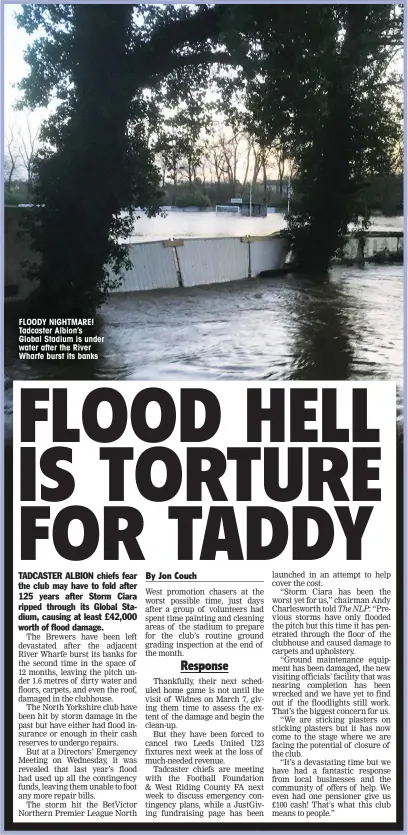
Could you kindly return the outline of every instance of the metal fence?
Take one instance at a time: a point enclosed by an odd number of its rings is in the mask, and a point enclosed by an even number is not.
[[[143,291],[157,289],[177,288],[178,284],[178,278],[173,247],[164,247],[162,241],[133,244],[129,246],[129,252],[130,260],[132,265],[130,270],[123,270],[121,277],[121,284],[116,288],[116,292]]]
[[[182,284],[187,287],[205,284],[228,282],[247,278],[249,273],[249,264],[248,243],[243,243],[240,238],[210,238],[206,239],[185,239],[182,246],[177,248]]]
[[[284,235],[279,232],[269,236],[254,236],[221,238],[188,238],[184,239],[135,243],[129,245],[131,269],[122,271],[115,292],[148,291],[158,289],[173,289],[181,286],[190,287],[208,284],[229,282],[254,277],[262,273],[280,270],[284,267],[287,255],[287,242]],[[5,213],[5,300],[20,300],[26,298],[36,286],[25,277],[24,262],[34,262],[38,257],[31,251],[31,244],[25,232],[20,226],[20,216],[24,210],[19,207],[7,207]],[[403,253],[403,232],[399,230],[369,231],[361,244],[357,236],[350,235],[345,247],[344,256],[352,261],[374,258],[381,253]]]
[[[121,284],[113,292],[123,292],[169,288],[180,286],[189,287],[217,283],[224,283],[257,276],[262,272],[282,269],[284,265],[287,249],[285,238],[275,234],[269,238],[259,237],[229,238],[195,238],[131,244],[129,250],[132,267],[130,271],[123,271]]]

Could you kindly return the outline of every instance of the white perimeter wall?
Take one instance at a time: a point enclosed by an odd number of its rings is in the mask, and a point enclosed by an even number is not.
[[[255,277],[262,272],[272,270],[281,269],[285,260],[287,249],[287,244],[284,238],[276,236],[270,239],[252,241],[250,245],[251,259],[251,276]]]
[[[184,244],[177,249],[183,286],[188,287],[205,284],[226,282],[248,278],[249,264],[248,243],[242,243],[240,238],[210,238],[208,239],[184,239]]]
[[[391,253],[397,252],[397,250],[401,251],[403,247],[403,238],[401,232],[401,237],[388,237],[385,231],[384,235],[372,237],[367,236],[364,246],[364,258],[372,258],[377,252],[379,253],[387,250]],[[353,260],[358,258],[358,254],[359,244],[358,239],[354,237],[350,237],[345,244],[344,251],[345,256]]]
[[[277,236],[270,239],[242,240],[238,238],[228,238],[184,239],[182,244],[174,247],[158,242],[152,242],[133,244],[129,247],[132,269],[122,273],[123,279],[121,284],[114,292],[123,292],[169,288],[173,288],[179,285],[177,270],[179,267],[182,286],[189,287],[217,283],[223,283],[248,278],[249,272],[253,278],[263,271],[281,269],[286,257],[287,245],[284,239]]]
[[[147,243],[134,244],[129,247],[129,254],[132,265],[130,270],[122,270],[122,282],[117,291],[122,292],[137,291],[157,289],[174,288],[178,287],[177,270],[172,247],[164,247],[162,242],[151,242]]]

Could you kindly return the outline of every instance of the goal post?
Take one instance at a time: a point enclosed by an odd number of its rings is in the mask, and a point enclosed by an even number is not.
[[[226,204],[224,205],[216,205],[215,210],[217,215],[219,213],[226,214],[236,214],[241,215],[241,206],[236,204]]]

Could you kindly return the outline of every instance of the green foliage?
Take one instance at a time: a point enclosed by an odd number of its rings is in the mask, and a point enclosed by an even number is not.
[[[400,174],[390,174],[386,176],[373,177],[368,180],[358,195],[358,213],[361,215],[370,215],[374,212],[387,216],[403,215],[403,176]]]
[[[27,204],[31,202],[32,196],[27,182],[19,180],[13,180],[10,186],[6,181],[4,184],[4,201],[5,205],[10,205]]]
[[[375,253],[371,256],[365,259],[368,263],[381,264],[402,264],[404,259],[403,256],[403,249],[401,248],[391,251],[387,247],[386,249],[379,251]]]
[[[125,5],[97,6],[77,4],[69,15],[64,7],[62,15],[68,71],[64,79],[59,75],[63,99],[57,112],[44,126],[42,134],[44,145],[36,161],[35,203],[38,207],[33,214],[31,229],[34,249],[42,254],[41,264],[31,272],[40,279],[40,290],[34,301],[42,310],[46,307],[55,313],[92,311],[100,304],[109,289],[115,286],[115,276],[126,261],[126,247],[120,242],[127,240],[131,232],[137,206],[144,206],[151,214],[157,210],[159,200],[158,173],[147,142],[144,99],[134,97],[134,85],[127,74],[127,60],[132,31],[132,7]],[[52,35],[44,39],[40,50],[34,45],[29,58],[40,82],[37,88],[33,71],[25,85],[25,103],[33,105],[55,91],[55,74],[60,74],[53,62],[54,35],[60,33],[54,18],[51,25]],[[31,25],[39,25],[39,13],[32,14],[24,7]],[[40,19],[48,21],[49,6]]]
[[[362,204],[362,190],[370,178],[389,175],[396,166],[398,151],[401,147],[401,106],[389,68],[392,59],[402,44],[402,8],[389,4],[323,5],[317,6],[291,5],[289,18],[287,5],[254,5],[252,14],[245,5],[237,9],[231,36],[231,48],[246,54],[236,78],[223,81],[224,105],[232,123],[243,122],[247,131],[266,149],[277,142],[293,160],[296,176],[293,210],[289,219],[289,238],[298,268],[303,271],[326,271],[331,259],[342,247],[349,223],[356,220]],[[245,112],[235,94],[238,84],[244,90]]]
[[[392,174],[393,149],[398,135],[398,122],[389,106],[385,76],[391,51],[386,45],[390,36],[397,39],[402,20],[395,18],[395,7],[382,5],[358,5],[340,7],[341,38],[326,69],[326,92],[322,104],[319,130],[312,136],[312,141],[299,150],[296,189],[297,201],[295,210],[289,218],[289,237],[298,267],[301,271],[326,271],[332,257],[342,251],[349,222],[359,223],[358,216],[361,209],[361,192],[369,177]],[[363,227],[367,227],[368,221],[366,217],[362,222]]]
[[[211,202],[208,196],[195,188],[193,189],[184,189],[180,190],[175,200],[175,206],[182,208],[192,206],[203,208],[211,207]]]

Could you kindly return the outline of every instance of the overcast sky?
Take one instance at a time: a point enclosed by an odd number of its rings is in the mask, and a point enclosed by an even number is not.
[[[10,4],[4,3],[4,42],[5,46],[4,63],[5,87],[5,105],[6,125],[14,116],[12,106],[14,101],[20,96],[19,92],[12,86],[17,82],[21,80],[27,73],[27,66],[24,60],[24,51],[27,46],[36,37],[27,35],[22,29],[18,29],[15,19],[15,14],[20,11],[21,6],[16,4]]]
[[[22,29],[18,28],[15,17],[21,8],[20,4],[10,4],[4,3],[4,33],[5,53],[4,57],[5,77],[5,115],[4,124],[7,150],[7,139],[12,133],[14,138],[14,144],[18,146],[20,133],[27,139],[27,118],[29,119],[31,131],[34,135],[47,115],[47,109],[39,108],[33,111],[16,111],[12,105],[22,96],[15,86],[28,72],[28,68],[24,60],[24,52],[27,46],[39,36],[39,32],[29,35]],[[244,168],[244,160],[240,161],[238,168],[238,176],[242,176]],[[21,163],[18,167],[19,173],[23,174]]]
[[[5,53],[4,57],[5,79],[5,105],[7,118],[10,114],[13,100],[16,96],[16,91],[13,90],[12,84],[20,80],[25,74],[26,66],[24,61],[23,54],[25,48],[29,42],[30,38],[23,30],[19,30],[14,19],[15,12],[20,10],[21,6],[14,4],[4,4],[4,35]]]
[[[30,36],[23,30],[18,28],[15,19],[15,15],[22,7],[18,4],[10,4],[4,3],[4,119],[5,141],[7,146],[7,138],[13,133],[14,143],[18,147],[20,133],[27,140],[27,118],[29,119],[31,132],[33,136],[48,112],[43,107],[31,112],[25,111],[15,111],[12,106],[21,96],[20,92],[15,88],[16,83],[20,81],[28,72],[28,68],[24,60],[24,51],[27,46],[36,36]]]

